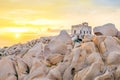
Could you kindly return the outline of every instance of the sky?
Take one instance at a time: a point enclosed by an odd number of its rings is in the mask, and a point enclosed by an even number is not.
[[[17,43],[24,42],[44,36],[56,35],[58,34],[60,30],[64,29],[69,30],[71,29],[71,25],[80,24],[83,22],[88,22],[90,26],[94,27],[108,23],[112,23],[116,25],[116,26],[120,31],[120,21],[119,23],[120,15],[120,0],[0,0],[0,47],[7,46],[9,46]]]

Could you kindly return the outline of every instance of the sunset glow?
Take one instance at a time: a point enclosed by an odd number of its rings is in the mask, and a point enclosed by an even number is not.
[[[24,32],[28,32],[30,30],[26,28],[21,28],[13,27],[9,27],[7,28],[3,28],[4,31],[9,32],[20,32],[20,33]]]
[[[71,29],[71,25],[78,24],[79,24],[83,22],[88,22],[92,27],[102,25],[106,23],[111,23],[115,24],[118,29],[120,29],[120,21],[119,23],[120,15],[120,0],[0,0],[0,39],[1,37],[0,43],[0,47],[7,46],[20,42],[24,42],[41,37],[42,36],[47,36],[54,35],[58,34],[60,30],[65,29],[69,31]]]
[[[17,38],[21,37],[20,36],[20,34],[16,33],[15,36]]]

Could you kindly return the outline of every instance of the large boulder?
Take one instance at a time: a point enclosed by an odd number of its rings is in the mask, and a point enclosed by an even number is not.
[[[87,56],[87,54],[85,50],[81,48],[75,48],[75,50],[74,48],[72,52],[73,56],[72,63],[70,64],[77,64],[85,61],[85,60]]]
[[[104,43],[103,42],[105,40],[106,36],[95,36],[93,37],[93,41],[99,52],[101,53],[104,52],[106,49]],[[103,48],[104,48],[104,49]],[[104,49],[105,49],[105,50]]]
[[[55,68],[51,69],[46,77],[51,80],[57,80],[55,79],[60,80],[61,80],[63,75],[65,71],[69,66],[71,62],[71,57],[73,56],[69,55],[66,55],[63,61],[64,62],[59,63]]]
[[[50,70],[47,76],[46,77],[51,80],[62,80],[62,74],[59,70],[59,67],[58,66]],[[62,70],[62,65],[61,68]]]
[[[109,72],[108,69],[105,73],[95,78],[95,80],[114,80],[114,76],[113,76],[112,72]],[[118,80],[118,79],[117,78],[117,80]]]
[[[87,66],[86,63],[86,59],[88,55],[86,51],[87,50],[85,50],[81,48],[80,49],[76,49],[73,53],[74,54],[73,57],[71,64],[72,67],[76,69],[75,70],[76,72],[86,67]]]
[[[0,61],[0,80],[17,80],[17,76],[15,75],[17,75],[14,63],[13,62],[11,59],[12,58],[7,57],[3,57]]]
[[[120,51],[120,46],[117,40],[115,39],[113,39],[115,38],[111,36],[107,36],[104,41],[105,46],[108,53],[114,51]]]
[[[55,65],[60,62],[63,61],[64,56],[60,54],[52,54],[48,56],[47,59],[46,59],[49,64],[54,65]]]
[[[106,24],[102,26],[95,27],[93,30],[94,34],[99,35],[112,36],[117,36],[117,34],[118,30],[116,28],[114,24],[110,23]]]
[[[94,53],[90,54],[87,58],[87,60],[86,60],[88,65],[90,65],[95,62],[103,63],[102,59],[99,53]]]
[[[92,35],[85,35],[82,41],[85,42],[91,42],[94,36]]]
[[[97,62],[93,63],[89,68],[89,69],[83,77],[82,80],[93,80],[98,76],[104,73],[104,64]]]
[[[86,51],[80,48],[76,48],[72,51],[73,57],[71,64],[65,71],[63,76],[63,80],[69,80],[73,79],[73,78],[75,74],[75,72],[77,72],[82,69],[87,65],[85,65],[86,55],[87,57]]]
[[[38,78],[41,78],[46,76],[49,70],[47,66],[43,63],[43,61],[38,58],[34,58],[32,64],[32,66],[30,70],[29,75],[24,78],[24,80],[34,80]]]
[[[89,69],[89,67],[88,67],[86,68],[85,68],[80,71],[76,73],[73,79],[74,80],[82,80],[83,76],[86,74]]]
[[[98,62],[93,62],[95,63],[91,64],[92,65],[85,68],[77,73],[75,75],[73,80],[93,80],[98,76],[104,73],[104,65],[103,64]]]
[[[72,44],[72,41],[70,36],[67,32],[63,30],[64,31],[61,31],[59,35],[50,41],[49,43],[45,48],[45,53],[47,54],[52,53],[52,54],[56,53],[63,54],[67,53],[68,49],[67,51],[67,45]]]
[[[18,78],[19,80],[23,80],[26,75],[28,75],[29,71],[29,69],[27,65],[22,59],[23,58],[21,58],[17,59],[17,60],[16,64],[17,62],[16,66],[16,70],[18,74]]]
[[[97,51],[96,47],[94,43],[95,42],[85,42],[87,43],[82,43],[81,46],[82,49],[85,50],[86,50],[87,54],[90,54]]]
[[[30,49],[28,51],[23,57],[23,60],[30,68],[32,65],[33,58],[40,56],[43,56],[44,45],[42,43],[38,43],[36,44]]]
[[[107,57],[106,63],[109,65],[120,65],[120,53],[116,51],[114,51],[110,53],[109,54]]]

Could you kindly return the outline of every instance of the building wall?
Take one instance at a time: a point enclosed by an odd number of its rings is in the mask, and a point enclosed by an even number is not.
[[[72,26],[72,36],[79,36],[80,39],[83,39],[84,35],[90,35],[92,31],[90,25],[89,27],[86,23],[85,25],[83,24],[81,25],[76,25]]]

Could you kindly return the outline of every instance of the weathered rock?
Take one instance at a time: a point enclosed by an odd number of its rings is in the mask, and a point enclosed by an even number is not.
[[[87,72],[83,77],[82,80],[93,80],[98,76],[104,73],[104,65],[98,62],[93,63],[91,66],[90,66],[88,71]]]
[[[95,62],[103,63],[102,59],[99,53],[95,53],[95,52],[91,54],[87,57],[87,64],[90,65]]]
[[[77,75],[75,75],[73,80],[94,80],[95,78],[103,73],[104,73],[104,65],[98,62],[93,63],[92,65],[85,68],[77,73],[75,74]]]
[[[63,76],[63,80],[69,80],[73,79],[73,78],[75,74],[75,72],[76,72],[84,68],[85,64],[86,56],[87,56],[86,51],[81,49],[82,48],[75,48],[72,53],[73,53],[73,58],[71,64],[65,71]]]
[[[0,49],[1,54],[5,56],[1,56],[0,61],[0,80],[120,80],[120,58],[119,60],[120,54],[120,40],[118,39],[119,34],[115,35],[115,30],[116,28],[111,24],[107,24],[103,26],[101,26],[106,28],[106,25],[108,30],[105,30],[96,32],[97,35],[98,33],[102,34],[101,36],[85,35],[84,38],[81,43],[80,43],[75,42],[74,46],[69,34],[65,31],[61,31],[61,32],[58,36],[50,37],[45,37],[38,39],[30,41],[24,44],[17,44],[10,47],[8,47]],[[114,31],[112,33],[111,29],[112,30]],[[105,32],[105,31],[109,31],[110,32]],[[109,35],[107,34],[110,33]]]
[[[45,77],[41,78],[38,79],[40,80],[51,80]],[[36,80],[36,79],[35,78],[35,80]]]
[[[29,50],[23,57],[23,61],[31,68],[33,59],[34,58],[37,56],[38,58],[38,56],[42,56],[43,54],[43,50],[44,48],[42,43],[37,43],[34,47]]]
[[[89,67],[83,69],[82,70],[75,74],[74,78],[72,79],[75,80],[82,80],[83,76],[85,76],[85,75],[89,69]]]
[[[118,31],[117,34],[117,38],[120,39],[120,31]]]
[[[44,65],[42,61],[40,59],[34,58],[32,63],[32,67],[31,67],[29,75],[25,77],[25,80],[33,80],[37,78],[41,78],[46,76],[48,72],[49,69],[48,69],[46,65]]]
[[[48,75],[47,76],[48,79],[53,80],[57,80],[55,79],[60,80],[62,79],[63,80],[62,78],[65,71],[69,66],[71,62],[71,61],[70,57],[71,59],[70,54],[68,58],[68,55],[65,60],[62,62],[58,64],[59,65],[49,71]]]
[[[52,38],[53,37],[41,37],[40,40],[42,43],[47,44],[49,43]]]
[[[120,46],[120,39],[116,38],[118,37],[113,37],[117,42]]]
[[[106,48],[106,49],[108,53],[114,51],[120,51],[120,45],[119,44],[113,37],[109,36],[107,37],[106,37],[104,41]]]
[[[4,53],[0,52],[0,56],[4,56]]]
[[[30,49],[26,48],[22,47],[24,48],[20,51],[20,53],[15,56],[21,58],[27,53],[27,51]]]
[[[75,48],[75,50],[74,48],[72,52],[73,56],[72,63],[71,64],[79,63],[80,62],[85,61],[85,60],[87,56],[87,54],[85,50],[81,48]]]
[[[94,52],[97,52],[97,50],[94,43],[92,42],[88,42],[81,44],[81,48],[84,50],[86,50],[87,54],[90,54]]]
[[[120,64],[118,67],[117,65],[116,71],[114,73],[115,77],[114,75],[115,79],[116,80],[120,80]]]
[[[9,75],[9,77],[5,80],[17,80],[17,77],[14,75]]]
[[[93,30],[94,34],[99,35],[112,36],[117,36],[117,34],[118,30],[116,29],[114,24],[110,23],[106,24],[102,26],[95,27]]]
[[[105,43],[103,42],[101,42],[99,48],[100,53],[104,54],[107,50],[106,49]]]
[[[58,69],[56,68],[52,69],[51,69],[46,77],[51,80],[62,80],[62,75]]]
[[[116,51],[114,51],[110,53],[109,54],[107,57],[106,63],[109,65],[120,65],[120,53]]]
[[[113,76],[112,72],[109,72],[108,69],[105,73],[95,78],[95,80],[114,80],[114,76]]]
[[[45,51],[46,51],[45,54],[46,52],[46,54],[50,53],[50,52],[54,54],[55,53],[62,54],[66,54],[68,52],[67,48],[67,44],[72,44],[72,41],[69,35],[66,31],[61,31],[60,33],[56,38],[52,39],[46,47]],[[47,52],[46,50],[48,50]]]
[[[8,55],[12,55],[15,54],[16,55],[20,53],[22,48],[22,44],[18,44],[14,45],[10,47],[6,50],[8,54]]]
[[[94,42],[98,50],[98,51],[102,52],[100,51],[101,47],[100,49],[101,45],[100,44],[104,41],[106,37],[104,36],[94,36],[93,38],[93,42]]]
[[[92,41],[94,36],[92,35],[85,35],[82,41],[85,42],[91,42]]]
[[[64,57],[63,55],[59,54],[53,54],[49,55],[47,59],[46,59],[49,64],[54,65],[62,61]]]
[[[29,68],[25,62],[21,59],[17,59],[16,70],[18,74],[18,78],[19,80],[23,80],[25,76],[27,76],[29,73]]]
[[[3,57],[0,61],[0,80],[9,80],[7,79],[11,80],[14,79],[12,80],[17,80],[17,77],[14,75],[17,75],[15,67],[12,60],[8,57]]]
[[[74,48],[77,48],[81,46],[81,43],[77,42],[74,43]]]

